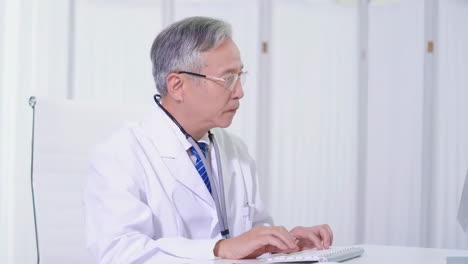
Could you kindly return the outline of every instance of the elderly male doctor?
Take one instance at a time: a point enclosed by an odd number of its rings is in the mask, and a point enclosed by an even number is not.
[[[155,97],[154,109],[149,118],[138,123],[128,125],[115,132],[109,139],[98,146],[92,160],[90,177],[84,193],[88,246],[95,263],[163,263],[169,258],[214,259],[218,257],[230,259],[253,258],[268,252],[293,252],[309,248],[327,249],[333,241],[332,232],[328,225],[309,227],[297,227],[289,231],[281,226],[274,226],[260,198],[255,165],[243,142],[222,129],[230,125],[243,97],[242,83],[245,77],[240,53],[232,39],[230,25],[222,21],[201,17],[192,17],[172,24],[156,37],[151,50],[153,74],[160,97]]]

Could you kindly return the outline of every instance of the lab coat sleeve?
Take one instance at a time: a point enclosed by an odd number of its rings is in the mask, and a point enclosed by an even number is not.
[[[88,181],[84,194],[84,207],[86,218],[87,246],[95,263],[172,263],[178,258],[203,259],[214,259],[213,249],[218,239],[198,240],[192,240],[181,237],[172,237],[153,239],[154,233],[153,216],[151,210],[146,204],[138,183],[138,178],[130,176],[137,174],[135,162],[131,160],[131,155],[115,155],[127,150],[113,149],[107,151],[97,151],[92,161]]]

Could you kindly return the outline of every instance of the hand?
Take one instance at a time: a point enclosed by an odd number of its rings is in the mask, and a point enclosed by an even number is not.
[[[330,227],[326,224],[317,226],[309,227],[297,227],[293,228],[290,232],[298,241],[298,245],[301,250],[316,248],[320,250],[327,249],[332,245],[333,241],[333,233]]]
[[[268,226],[256,226],[250,230],[236,237],[218,241],[214,249],[215,256],[227,259],[255,258],[265,253],[271,252],[278,253],[290,253],[300,251],[293,236],[283,226],[276,226],[272,227]]]

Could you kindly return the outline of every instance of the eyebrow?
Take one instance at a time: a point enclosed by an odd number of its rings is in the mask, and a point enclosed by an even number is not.
[[[228,73],[237,72],[237,68],[232,68],[228,69],[222,72],[221,75],[222,76]],[[241,71],[244,69],[244,65],[242,64],[240,68],[240,72]]]

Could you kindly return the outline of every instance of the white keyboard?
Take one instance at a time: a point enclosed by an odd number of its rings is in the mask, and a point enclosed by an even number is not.
[[[360,247],[334,247],[329,249],[321,250],[311,249],[293,253],[287,254],[280,253],[272,255],[266,258],[266,262],[269,263],[306,262],[337,262],[346,260],[357,257],[363,254],[364,249]]]

